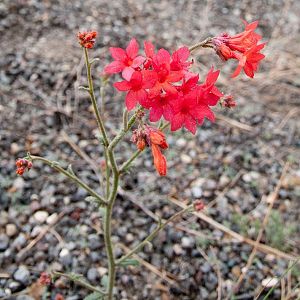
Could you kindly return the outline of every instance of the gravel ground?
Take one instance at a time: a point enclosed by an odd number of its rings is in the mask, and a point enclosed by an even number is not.
[[[100,216],[94,206],[84,201],[86,193],[38,162],[23,178],[15,176],[15,159],[24,155],[26,151],[71,164],[78,175],[98,190],[98,180],[90,166],[70,147],[70,141],[76,144],[99,166],[104,159],[96,135],[96,126],[86,94],[78,91],[78,86],[85,82],[82,54],[74,37],[79,29],[97,29],[100,35],[93,55],[101,58],[93,73],[98,75],[110,58],[107,51],[108,46],[125,46],[133,35],[140,40],[150,39],[159,47],[165,47],[171,50],[182,44],[190,45],[206,37],[227,30],[230,34],[241,28],[241,18],[248,20],[261,20],[259,30],[268,42],[265,53],[267,57],[254,81],[243,77],[234,81],[228,78],[232,65],[226,64],[219,83],[221,90],[235,94],[239,107],[230,111],[215,109],[219,117],[215,124],[205,123],[195,137],[183,131],[168,135],[169,149],[166,158],[170,161],[168,177],[158,178],[152,165],[150,152],[138,158],[132,171],[124,177],[114,212],[114,240],[131,248],[156,226],[149,211],[166,219],[179,209],[167,199],[189,200],[202,198],[209,207],[204,212],[218,222],[243,235],[255,240],[268,204],[267,195],[273,192],[286,160],[290,165],[261,242],[297,257],[300,253],[299,225],[300,197],[300,125],[299,121],[300,87],[299,25],[300,1],[166,1],[105,1],[101,0],[67,1],[4,0],[0,4],[1,55],[0,60],[0,248],[0,297],[22,300],[39,299],[53,299],[59,293],[69,300],[83,299],[89,292],[63,279],[59,279],[46,290],[41,290],[37,282],[40,272],[55,269],[83,274],[94,285],[107,273]],[[194,216],[188,215],[179,220],[175,227],[169,227],[140,253],[140,258],[152,265],[120,269],[117,278],[117,299],[219,299],[225,299],[247,262],[252,246],[234,241],[228,235]],[[235,299],[253,299],[261,287],[276,276],[281,276],[289,266],[289,260],[259,251]],[[299,294],[300,268],[294,267],[275,289],[269,299],[295,299]],[[108,132],[115,134],[120,123],[122,97],[108,86],[105,108]],[[222,65],[210,50],[202,50],[195,63],[203,77],[213,62],[218,68]],[[118,161],[125,161],[133,149],[128,138],[125,144],[119,146]],[[27,247],[43,230],[57,219],[57,223],[32,247]],[[287,294],[290,286],[294,296],[281,298],[284,289]],[[122,256],[122,249],[116,247],[116,257]],[[95,75],[95,85],[100,86],[100,79]],[[153,270],[160,271],[163,276],[156,276]],[[266,286],[260,299],[268,292]],[[237,125],[229,120],[240,121]]]

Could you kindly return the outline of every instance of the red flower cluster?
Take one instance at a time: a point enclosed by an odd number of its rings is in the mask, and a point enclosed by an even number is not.
[[[48,273],[44,272],[43,271],[40,275],[39,282],[41,285],[50,285],[51,283],[51,277]]]
[[[95,31],[87,31],[83,32],[79,32],[77,35],[78,41],[79,43],[82,47],[90,49],[94,47],[96,36],[97,38],[97,32]]]
[[[214,121],[214,115],[209,106],[214,106],[223,95],[216,87],[215,83],[219,75],[219,71],[215,71],[211,68],[204,83],[198,84],[199,76],[189,71],[192,62],[188,60],[190,53],[188,47],[181,47],[171,55],[167,50],[161,49],[155,52],[154,47],[151,42],[144,42],[145,56],[138,55],[139,46],[136,40],[132,38],[126,50],[119,48],[110,48],[111,55],[115,60],[105,67],[104,71],[108,74],[113,74],[122,72],[122,76],[125,80],[114,84],[115,88],[121,91],[127,92],[126,99],[126,106],[128,110],[132,110],[138,104],[150,111],[150,121],[154,122],[158,121],[162,117],[171,123],[171,130],[175,131],[183,127],[195,134],[198,125],[202,124],[205,118]]]
[[[134,131],[132,136],[131,141],[134,142],[139,150],[143,150],[147,146],[151,147],[155,167],[160,176],[165,176],[167,172],[167,165],[165,156],[161,152],[162,149],[167,149],[168,147],[164,133],[158,129],[146,125],[142,128],[139,128]]]
[[[17,158],[16,164],[17,168],[16,173],[19,175],[23,175],[27,168],[28,172],[32,167],[32,162],[26,159],[20,158],[18,160]]]
[[[242,32],[233,36],[231,36],[225,33],[212,39],[212,43],[217,54],[224,60],[233,59],[237,59],[239,63],[236,69],[232,75],[233,78],[239,75],[242,69],[243,69],[246,75],[252,78],[254,77],[254,72],[256,72],[258,68],[259,62],[265,57],[262,53],[258,52],[263,49],[266,43],[258,44],[258,43],[263,37],[255,32],[254,32],[258,25],[258,21],[253,22],[249,24],[244,20],[245,30]]]

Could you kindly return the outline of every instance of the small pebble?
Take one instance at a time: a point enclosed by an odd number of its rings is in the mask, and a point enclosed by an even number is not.
[[[34,218],[37,222],[42,223],[44,223],[47,219],[49,215],[50,214],[46,211],[38,211],[34,214]]]
[[[30,273],[26,267],[24,266],[20,266],[13,275],[13,278],[17,281],[23,284],[24,285],[28,285],[30,281]]]
[[[9,238],[4,234],[0,234],[0,251],[5,251],[7,248],[9,244]]]
[[[262,284],[263,287],[267,288],[271,288],[276,285],[278,284],[278,279],[276,278],[268,277],[264,279],[263,279],[261,284]]]
[[[6,235],[10,237],[14,236],[17,232],[17,228],[15,224],[7,224],[6,227]]]

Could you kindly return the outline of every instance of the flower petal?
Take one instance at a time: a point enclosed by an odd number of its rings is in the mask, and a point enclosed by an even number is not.
[[[136,71],[131,67],[125,67],[122,72],[122,77],[128,81],[130,81],[132,74]]]
[[[125,81],[117,82],[116,82],[113,84],[116,89],[120,91],[127,91],[131,89],[131,86],[129,82],[124,80]]]
[[[127,55],[124,49],[120,48],[110,47],[109,50],[110,52],[112,57],[116,60],[123,61],[127,56]]]
[[[134,59],[137,55],[139,50],[139,46],[135,38],[133,38],[129,43],[129,44],[126,49],[126,52],[128,56],[132,59]]]
[[[138,102],[137,96],[135,91],[129,91],[126,96],[125,100],[126,106],[129,111],[133,109],[135,107]]]
[[[184,115],[180,112],[173,116],[173,117],[171,121],[171,131],[175,131],[182,127],[184,122]]]
[[[113,61],[104,68],[104,72],[108,74],[113,74],[121,72],[124,69],[125,65],[120,61]]]

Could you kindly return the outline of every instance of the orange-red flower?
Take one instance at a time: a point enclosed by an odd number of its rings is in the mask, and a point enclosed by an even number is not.
[[[153,129],[155,128],[148,127],[149,133],[150,142],[152,151],[152,153],[154,160],[154,164],[156,169],[160,176],[165,176],[167,173],[167,165],[165,156],[161,153],[161,149],[167,149],[168,147],[164,133],[158,129]]]
[[[28,172],[32,167],[32,162],[28,160],[23,158],[19,158],[18,160],[17,158],[16,165],[17,166],[16,173],[19,175],[23,175],[27,168]]]
[[[219,36],[212,38],[212,43],[215,50],[222,60],[235,59],[239,60],[239,64],[235,71],[232,75],[232,77],[236,77],[240,72],[243,68],[246,75],[252,78],[254,77],[254,72],[257,71],[258,65],[260,60],[262,60],[265,56],[258,52],[263,49],[266,43],[260,44],[257,43],[262,39],[262,36],[255,32],[258,25],[258,21],[253,22],[249,24],[244,20],[245,27],[244,31],[233,36],[231,36],[226,33],[224,33]]]
[[[154,165],[157,171],[161,176],[165,176],[167,172],[167,165],[165,156],[161,152],[162,149],[167,149],[168,145],[164,133],[160,130],[146,125],[141,127],[140,127],[134,131],[130,141],[134,142],[139,150],[144,150],[145,146],[151,147],[153,157],[154,161]]]
[[[97,38],[97,32],[95,31],[86,31],[82,32],[79,32],[77,35],[78,41],[79,43],[82,47],[90,49],[94,47],[96,36]]]

